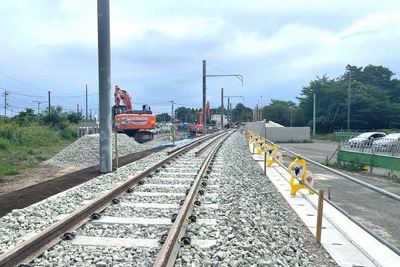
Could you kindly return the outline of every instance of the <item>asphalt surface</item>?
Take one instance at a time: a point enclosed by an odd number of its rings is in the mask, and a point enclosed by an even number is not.
[[[314,175],[314,188],[318,190],[323,189],[327,197],[328,191],[330,187],[331,200],[338,205],[348,213],[356,220],[360,222],[372,230],[393,245],[400,249],[400,202],[362,186],[336,174],[312,164],[308,164],[307,167]],[[322,163],[331,158],[330,163],[335,162],[336,158],[335,152],[338,146],[336,142],[318,141],[312,143],[285,143],[277,144],[312,160]],[[383,174],[388,171],[381,170],[377,173],[371,173],[368,171],[353,172],[338,170],[359,180],[370,184],[400,196],[400,183],[394,181]],[[284,152],[283,160],[286,167],[293,160],[292,156],[288,152]]]

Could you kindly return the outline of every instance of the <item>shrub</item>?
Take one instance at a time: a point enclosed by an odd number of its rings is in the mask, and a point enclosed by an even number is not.
[[[9,141],[5,139],[0,137],[0,151],[3,150],[8,150],[11,145]]]

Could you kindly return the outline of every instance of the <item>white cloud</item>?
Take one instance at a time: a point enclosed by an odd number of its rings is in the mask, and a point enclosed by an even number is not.
[[[253,106],[261,94],[268,95],[264,99],[288,97],[291,101],[304,85],[314,77],[326,73],[332,77],[342,74],[347,63],[362,66],[369,64],[390,66],[395,71],[400,69],[397,65],[400,59],[397,50],[400,41],[399,30],[400,22],[398,1],[387,1],[383,4],[375,0],[336,1],[330,0],[288,0],[284,1],[264,0],[242,1],[238,0],[222,1],[206,0],[202,1],[164,0],[147,1],[111,0],[112,82],[120,84],[125,84],[135,97],[135,102],[161,102],[166,99],[186,97],[189,105],[198,106],[201,102],[201,60],[206,59],[209,65],[209,71],[215,73],[241,73],[245,82],[243,87],[234,79],[209,79],[211,102],[217,104],[219,100],[219,88],[223,87],[231,94],[245,95],[247,105]],[[88,83],[92,89],[97,87],[97,1],[57,0],[1,0],[0,5],[0,34],[6,42],[0,42],[0,72],[42,88],[44,93],[50,89],[59,95],[80,93],[83,84]],[[0,77],[0,86],[30,93],[33,89]],[[148,91],[156,92],[149,96]]]

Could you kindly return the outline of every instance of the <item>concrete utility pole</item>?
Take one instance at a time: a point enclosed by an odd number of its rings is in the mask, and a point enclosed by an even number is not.
[[[351,77],[352,79],[351,74],[351,70],[349,70],[349,75],[348,92],[348,101],[347,105],[348,103],[347,110],[347,130],[350,131],[350,121],[351,105]]]
[[[41,113],[40,112],[40,106],[42,102],[40,101],[32,101],[38,104],[37,114]]]
[[[51,92],[49,90],[48,92],[48,102],[49,106],[48,104],[48,111],[50,117],[51,109],[51,101],[50,96]]]
[[[316,131],[315,127],[316,129],[316,95],[314,92],[313,99],[313,135],[315,136]]]
[[[175,122],[174,121],[173,119],[174,117],[174,103],[172,99],[171,104],[172,104],[171,109],[171,123]]]
[[[223,99],[224,98],[223,93],[223,88],[221,88],[221,128],[222,130],[224,126],[223,123],[224,108],[224,104]]]
[[[242,87],[243,85],[243,78],[241,75],[237,74],[219,75],[207,75],[206,72],[206,60],[203,60],[203,132],[206,133],[206,114],[205,110],[206,100],[206,78],[209,77],[226,77],[233,76],[237,78],[242,82]]]
[[[5,90],[3,94],[4,98],[4,102],[5,100],[4,105],[4,120],[6,120],[6,116],[7,104],[7,95],[8,95],[10,94],[6,91]]]
[[[206,78],[206,60],[203,60],[203,64],[202,68],[203,72],[203,76],[202,80],[203,84],[202,88],[203,92],[202,111],[203,109],[203,134],[206,134],[206,114]]]
[[[111,82],[110,53],[110,11],[109,0],[98,0],[97,3],[98,11],[97,9],[98,21],[98,46],[99,78],[99,86],[100,128],[100,171],[104,173],[112,171],[112,131],[111,120],[112,122],[111,113],[111,87],[110,80]]]
[[[86,121],[88,121],[88,97],[87,84],[86,85]]]
[[[79,104],[77,104],[77,112],[79,116]]]
[[[228,126],[230,123],[230,97],[228,97],[227,108],[228,106],[228,113],[227,111],[228,115]]]

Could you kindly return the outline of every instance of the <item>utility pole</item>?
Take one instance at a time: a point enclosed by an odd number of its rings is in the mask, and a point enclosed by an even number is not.
[[[228,110],[228,126],[230,123],[230,118],[231,120],[230,115],[230,97],[228,97],[228,103],[227,104],[228,108],[227,106]]]
[[[262,107],[263,109],[262,100],[262,96],[259,97],[261,98],[260,105],[260,121],[262,121]]]
[[[203,112],[203,134],[206,134],[206,109],[205,111],[206,107],[206,60],[203,60],[202,70],[203,72],[202,80],[203,84],[202,86],[203,94],[202,108]]]
[[[223,96],[224,98],[223,93],[223,88],[221,88],[221,130],[222,130],[224,126],[223,123],[224,107]]]
[[[230,123],[232,119],[232,103],[230,103]]]
[[[4,102],[5,100],[4,105],[4,120],[6,120],[6,116],[7,104],[7,95],[8,95],[10,94],[6,91],[5,90],[3,94],[4,96]]]
[[[35,101],[35,100],[32,102],[36,102],[38,105],[37,114],[39,114],[40,110],[40,104],[43,102],[39,101]]]
[[[112,143],[111,110],[110,108],[111,104],[111,63],[110,40],[110,5],[109,0],[97,0],[98,42],[98,59],[99,81],[99,104],[100,110],[99,114],[100,128],[100,172],[105,173],[112,171]]]
[[[86,85],[86,121],[88,121],[88,97],[87,84]]]
[[[173,119],[174,117],[174,103],[172,99],[171,104],[172,104],[171,109],[171,123],[175,122],[174,121]]]
[[[348,98],[347,115],[347,130],[350,131],[350,120],[351,106],[351,102],[350,104],[351,98],[351,71],[349,68],[349,75],[348,92]]]
[[[316,131],[315,127],[316,129],[316,95],[314,92],[313,99],[313,136],[315,136]]]
[[[89,119],[92,120],[92,109],[90,109],[90,115]]]
[[[79,116],[79,104],[77,104],[77,112]]]
[[[51,101],[50,96],[51,92],[49,90],[48,92],[48,102],[49,106],[48,104],[48,111],[50,117],[51,109]]]

